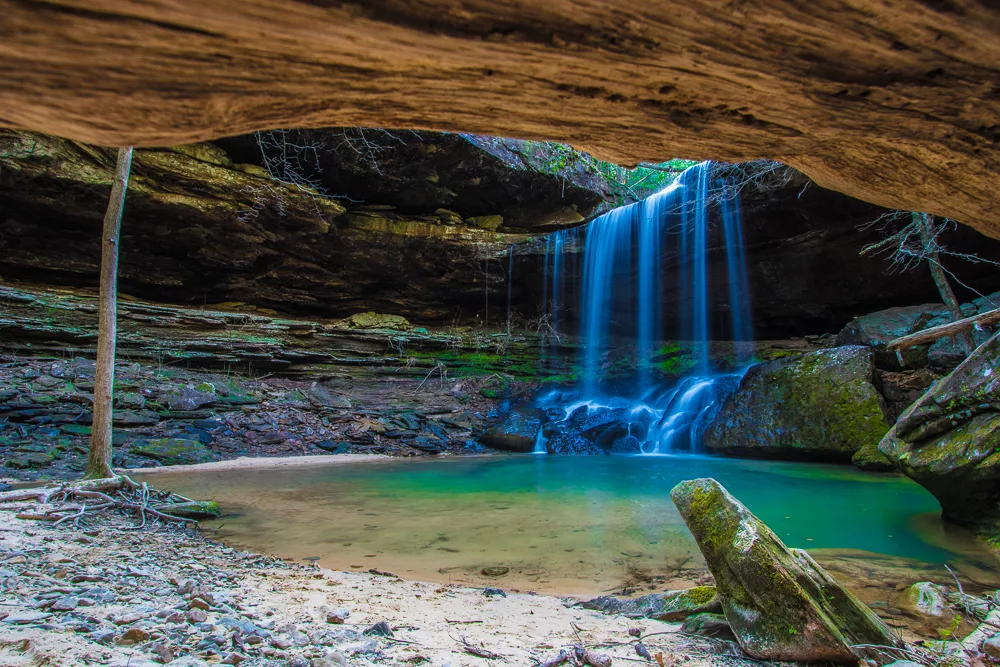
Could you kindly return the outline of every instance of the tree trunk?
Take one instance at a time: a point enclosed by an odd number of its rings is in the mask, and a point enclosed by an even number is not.
[[[933,216],[913,212],[913,217],[918,227],[920,236],[932,277],[942,299],[954,321],[962,320],[965,316],[940,263],[940,256],[936,249],[932,228],[933,222]],[[962,347],[966,355],[970,354],[976,347],[967,331],[955,336],[954,340]]]
[[[118,150],[115,178],[103,226],[99,311],[99,332],[93,407],[93,420],[90,451],[85,476],[89,479],[114,477],[111,466],[112,454],[112,419],[117,319],[117,277],[121,220],[132,160],[132,146]]]

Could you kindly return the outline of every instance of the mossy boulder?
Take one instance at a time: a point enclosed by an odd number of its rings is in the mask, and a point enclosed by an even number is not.
[[[499,423],[486,431],[478,438],[481,444],[498,449],[521,453],[531,453],[534,449],[536,440],[546,419],[545,413],[541,409],[525,406],[519,406],[512,409],[503,417]]]
[[[897,470],[892,462],[878,450],[878,442],[867,442],[851,457],[851,463],[859,469],[874,472],[889,472]]]
[[[878,449],[904,473],[929,490],[940,501],[945,517],[965,525],[984,530],[993,537],[1000,536],[1000,335],[996,335],[981,346],[952,373],[938,381],[919,399],[904,411],[893,428],[881,441]]]
[[[847,346],[808,353],[797,358],[783,359],[752,367],[743,378],[737,390],[726,401],[706,431],[703,442],[710,450],[743,456],[822,460],[848,462],[863,447],[876,445],[888,430],[883,400],[873,383],[874,368],[870,349],[858,346]]]
[[[156,438],[137,442],[131,449],[131,454],[142,456],[152,459],[164,465],[186,465],[208,462],[214,459],[207,448],[197,440],[181,438]]]
[[[671,497],[696,540],[715,579],[723,611],[742,649],[754,659],[855,664],[870,653],[858,645],[902,646],[901,642],[877,616],[814,561],[805,550],[790,549],[763,523],[713,479],[696,479],[678,484],[671,492]]]
[[[632,618],[644,618],[672,622],[681,621],[696,614],[721,612],[722,608],[714,586],[699,586],[693,588],[652,594],[633,599],[621,599],[611,596],[603,596],[581,603],[582,607],[601,611],[605,613],[619,614]]]

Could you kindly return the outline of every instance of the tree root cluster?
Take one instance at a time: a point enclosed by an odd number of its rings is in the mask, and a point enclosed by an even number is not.
[[[77,528],[82,518],[112,511],[134,515],[140,520],[134,529],[143,529],[150,520],[184,524],[196,523],[197,519],[191,517],[191,508],[199,503],[174,493],[150,489],[146,483],[138,483],[126,476],[120,475],[115,477],[87,480],[57,485],[0,492],[0,503],[11,502],[35,501],[43,505],[58,503],[54,508],[41,508],[37,511],[23,510],[16,517],[23,519],[53,521],[56,526],[70,521]]]

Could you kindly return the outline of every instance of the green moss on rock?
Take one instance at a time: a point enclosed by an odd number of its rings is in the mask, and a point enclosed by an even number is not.
[[[850,346],[812,352],[793,359],[784,359],[755,366],[748,371],[735,394],[729,398],[705,434],[705,446],[714,450],[739,455],[847,461],[862,448],[875,446],[888,430],[882,399],[872,382],[874,372],[871,351],[864,347]]]

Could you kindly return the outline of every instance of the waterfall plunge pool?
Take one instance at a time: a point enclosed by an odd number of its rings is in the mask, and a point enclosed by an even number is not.
[[[948,563],[969,583],[1000,586],[995,557],[980,549],[964,532],[942,526],[936,500],[921,487],[901,476],[866,473],[844,466],[685,456],[542,457],[525,455],[225,469],[153,472],[140,477],[185,495],[218,501],[227,515],[203,524],[227,544],[296,561],[314,559],[323,567],[352,571],[375,568],[411,579],[584,596],[623,591],[636,593],[684,587],[705,579],[708,572],[693,540],[669,498],[669,491],[678,481],[713,476],[767,523],[788,546],[805,548],[867,601],[890,605],[899,587],[922,580],[951,581],[942,564]],[[484,576],[483,568],[508,568],[503,576]]]

